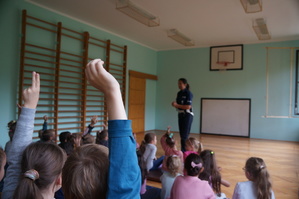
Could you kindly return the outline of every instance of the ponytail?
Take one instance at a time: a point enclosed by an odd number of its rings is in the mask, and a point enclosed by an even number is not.
[[[146,148],[146,144],[144,140],[143,139],[139,148],[140,153],[143,155],[145,151]]]
[[[190,86],[187,81],[188,80],[184,78],[180,78],[179,81],[180,81],[184,84],[186,85],[186,89],[189,90],[190,90]]]
[[[32,198],[37,199],[42,199],[41,191],[43,190],[52,189],[52,187],[48,187],[60,176],[66,157],[66,156],[63,150],[55,144],[49,143],[36,142],[29,145],[25,150],[22,157],[21,163],[21,167],[23,175],[15,191],[13,198],[16,199],[28,199]]]
[[[247,172],[249,172],[250,176],[254,179],[252,181],[254,182],[257,190],[257,199],[270,199],[271,197],[271,193],[272,185],[270,181],[270,176],[267,170],[265,162],[264,163],[263,159],[256,157],[252,157],[247,160],[246,165],[245,167]]]

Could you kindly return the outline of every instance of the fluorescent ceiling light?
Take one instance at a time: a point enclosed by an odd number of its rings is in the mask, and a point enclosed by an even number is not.
[[[241,3],[243,7],[245,12],[248,13],[253,13],[262,11],[262,3],[261,1],[263,0],[240,0]]]
[[[159,18],[155,16],[147,11],[139,7],[133,3],[129,0],[117,0],[116,3],[116,9],[117,9],[130,17],[140,22],[141,23],[150,27],[159,26],[160,24]]]
[[[193,41],[175,29],[171,29],[167,31],[167,33],[168,37],[169,37],[178,42],[186,46],[193,46],[195,45],[194,41]]]
[[[271,36],[270,35],[265,21],[264,18],[258,18],[253,21],[253,28],[259,40],[267,40],[271,39]]]

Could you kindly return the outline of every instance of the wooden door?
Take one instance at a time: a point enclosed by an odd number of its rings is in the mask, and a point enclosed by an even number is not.
[[[139,77],[130,76],[129,93],[129,119],[132,120],[132,129],[134,133],[142,132],[144,131],[145,115],[145,101],[146,83],[146,79],[144,78],[137,78]]]

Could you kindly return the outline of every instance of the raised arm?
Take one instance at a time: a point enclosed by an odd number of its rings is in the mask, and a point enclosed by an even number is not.
[[[91,118],[91,122],[86,129],[84,131],[83,136],[84,136],[91,133],[95,125],[98,121],[97,119],[97,115],[95,115]]]
[[[16,188],[18,184],[19,179],[21,172],[21,160],[24,149],[32,142],[32,137],[34,125],[34,120],[37,103],[38,103],[40,87],[40,81],[39,74],[32,72],[32,85],[28,88],[23,91],[24,106],[22,107],[20,116],[17,123],[16,128],[13,139],[11,148],[8,154],[7,158],[9,166],[7,170],[6,176],[4,182],[4,186],[2,194],[2,199],[11,199]]]
[[[108,116],[109,120],[108,124],[109,142],[109,162],[108,185],[107,198],[112,199],[116,198],[120,199],[124,198],[139,199],[140,195],[141,180],[140,171],[138,164],[136,152],[136,145],[135,140],[132,134],[131,121],[127,120],[127,116],[124,108],[121,94],[119,84],[114,77],[103,68],[104,61],[97,59],[89,63],[86,68],[86,76],[90,84],[105,94],[107,105]]]

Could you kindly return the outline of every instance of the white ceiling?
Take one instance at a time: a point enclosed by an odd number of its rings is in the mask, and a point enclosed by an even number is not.
[[[288,40],[299,39],[299,0],[263,0],[263,11],[252,14],[246,14],[239,0],[130,0],[134,3],[145,10],[160,18],[160,26],[156,27],[147,27],[115,9],[115,4],[116,0],[27,0],[30,2],[75,19],[98,28],[157,50],[181,49],[188,48],[178,43],[167,37],[167,29],[175,28],[188,37],[195,41],[195,47],[204,47],[222,45],[255,43],[281,41]],[[259,41],[252,27],[252,20],[261,17],[265,18],[272,39],[265,41]]]

